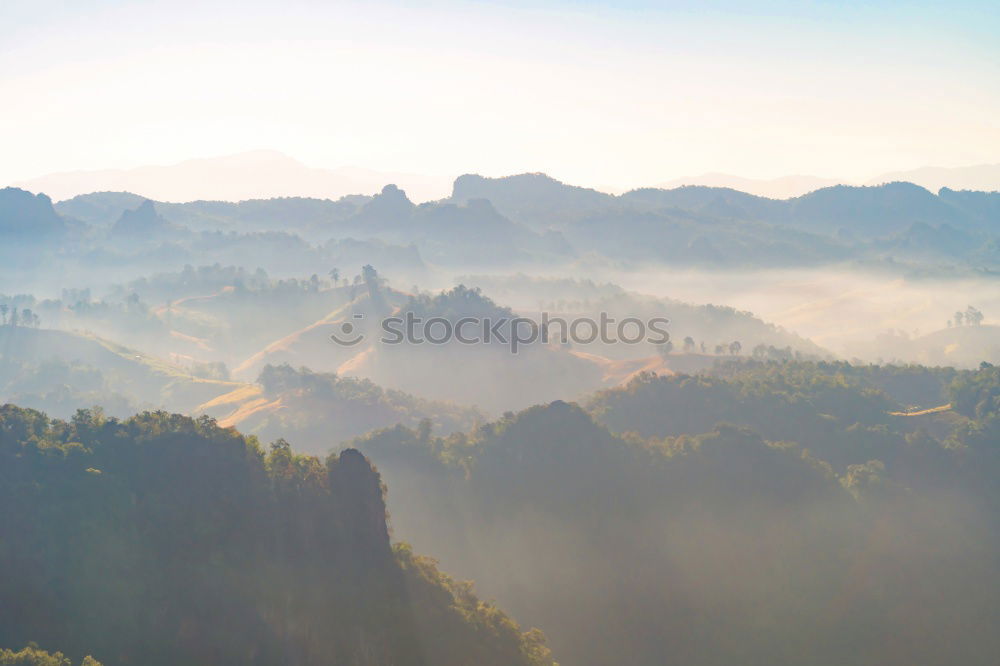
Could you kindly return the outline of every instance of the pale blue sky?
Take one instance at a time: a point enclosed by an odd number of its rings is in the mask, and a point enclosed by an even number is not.
[[[713,170],[763,178],[799,172],[858,180],[891,170],[931,165],[956,166],[1000,161],[1000,12],[993,3],[937,3],[729,2],[422,2],[68,2],[4,0],[0,5],[0,181],[12,181],[54,171],[157,164],[261,148],[278,149],[314,166],[350,166],[441,175],[545,171],[564,180],[598,186],[635,186]]]

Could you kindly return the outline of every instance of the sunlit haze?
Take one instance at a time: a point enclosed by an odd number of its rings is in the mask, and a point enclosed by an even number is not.
[[[528,0],[220,1],[0,0],[0,666],[996,666],[1000,652],[1000,69],[1000,2]]]
[[[860,182],[887,171],[930,166],[956,167],[1000,161],[1000,19],[987,3],[867,3],[848,10],[832,2],[624,2],[336,3],[318,2],[67,2],[6,0],[0,7],[0,143],[3,147],[0,182],[7,184],[53,172],[157,165],[259,149],[278,150],[312,167],[354,167],[448,179],[469,171],[493,176],[542,171],[567,182],[613,190],[660,183],[684,176],[720,171],[758,179],[803,174]]]

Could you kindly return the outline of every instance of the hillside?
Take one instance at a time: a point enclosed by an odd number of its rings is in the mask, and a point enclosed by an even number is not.
[[[753,195],[732,188],[689,184],[668,189],[642,188],[616,196],[565,184],[539,173],[497,178],[466,175],[456,180],[451,201],[462,202],[476,197],[490,200],[503,215],[536,229],[557,229],[566,233],[571,244],[579,251],[597,251],[612,257],[649,260],[653,257],[695,263],[725,259],[728,266],[737,261],[815,264],[841,261],[873,254],[863,242],[904,232],[915,224],[926,224],[936,228],[946,225],[962,232],[977,234],[977,246],[996,234],[997,208],[994,194],[978,193],[976,197],[960,196],[946,189],[937,194],[908,182],[884,182],[871,186],[832,185],[781,201]],[[685,259],[677,248],[697,251]],[[710,242],[712,251],[701,247]]]
[[[931,366],[948,366],[960,368],[975,368],[984,362],[1000,365],[1000,326],[984,324],[972,326],[956,326],[942,329],[920,336],[888,335],[881,337],[871,344],[867,353],[894,360]]]
[[[15,188],[7,187],[0,190],[0,237],[8,243],[15,240],[31,242],[60,236],[66,233],[68,227],[67,222],[56,213],[52,206],[51,198],[44,194],[34,194]]]
[[[231,382],[193,376],[190,371],[152,356],[97,337],[64,331],[5,326],[0,326],[0,401],[17,401],[33,407],[48,409],[64,417],[70,416],[77,408],[101,404],[117,415],[130,414],[137,408],[150,406],[188,412],[201,403],[234,389],[237,385]]]
[[[217,417],[222,427],[234,427],[268,441],[283,437],[294,440],[305,453],[324,454],[333,446],[375,429],[395,426],[420,427],[422,422],[439,434],[468,430],[485,419],[477,409],[423,399],[399,391],[383,389],[369,380],[326,373],[316,373],[304,368],[294,369],[287,365],[269,366],[263,368],[256,384],[242,385],[195,408],[194,413]]]
[[[130,277],[152,270],[175,270],[182,264],[239,264],[249,268],[264,264],[275,271],[326,274],[332,266],[378,264],[381,271],[405,283],[424,282],[437,268],[531,270],[610,264],[621,270],[683,266],[754,270],[782,267],[824,267],[860,264],[895,273],[966,274],[994,271],[1000,266],[996,227],[1000,208],[996,193],[941,190],[936,194],[910,183],[825,187],[788,200],[769,199],[726,188],[692,185],[669,189],[642,188],[616,196],[559,182],[541,173],[498,178],[464,175],[455,181],[451,198],[416,205],[398,186],[389,183],[371,195],[350,195],[339,199],[289,198],[149,204],[129,193],[102,192],[83,195],[56,205],[22,190],[8,190],[12,203],[0,205],[1,229],[39,228],[29,236],[44,252],[59,253],[63,270],[86,270],[97,285],[113,274]],[[29,280],[51,281],[37,252],[27,267]],[[141,206],[148,220],[139,227],[154,232],[126,234],[128,221]],[[78,241],[68,252],[63,243],[67,232]]]
[[[964,367],[978,367],[981,362],[1000,364],[1000,325],[978,325],[947,328],[912,340],[908,352],[908,359],[926,365],[934,365]]]
[[[703,377],[644,377],[627,387],[598,394],[592,413],[560,401],[512,414],[464,434],[438,438],[425,431],[392,427],[352,443],[376,461],[391,485],[414,499],[390,503],[395,531],[441,558],[447,567],[470,577],[519,617],[544,627],[554,650],[565,662],[586,666],[663,664],[665,654],[686,664],[732,664],[945,663],[960,653],[963,663],[989,664],[998,641],[988,627],[1000,601],[989,581],[997,574],[995,554],[1000,535],[996,514],[995,410],[996,383],[968,373],[958,394],[962,414],[983,414],[975,425],[959,413],[941,438],[928,434],[926,417],[893,416],[894,401],[870,387],[870,382],[920,383],[916,368],[882,368],[857,373],[835,366],[772,363],[743,369],[731,380]],[[780,441],[737,425],[701,425],[716,419],[768,428]],[[907,640],[886,644],[885,635],[907,635]],[[613,435],[597,419],[626,432]],[[925,604],[927,593],[940,603]]]
[[[0,592],[0,666],[1000,666],[1000,2],[662,1],[356,0],[269,2],[0,0]]]
[[[396,345],[381,342],[386,334],[380,323],[385,316],[404,317],[408,311],[426,322],[438,316],[453,322],[467,316],[479,321],[510,321],[517,315],[478,292],[461,286],[434,296],[407,297],[391,289],[379,289],[376,301],[366,289],[349,305],[300,330],[268,345],[233,369],[237,376],[249,380],[267,365],[287,364],[348,377],[366,378],[383,387],[405,392],[429,400],[450,402],[497,413],[569,395],[578,395],[616,382],[654,360],[649,358],[632,364],[632,369],[610,370],[606,359],[552,345],[532,344],[512,354],[508,344],[494,343],[465,345],[454,340],[442,345],[429,344],[424,338]],[[358,344],[340,345],[333,342],[331,336],[349,339],[343,332],[348,324]]]
[[[699,176],[688,176],[676,178],[657,185],[657,189],[672,189],[685,186],[701,186],[717,188],[730,188],[758,196],[774,199],[784,199],[796,197],[818,189],[844,183],[840,180],[807,175],[791,175],[768,179],[758,178],[750,178],[720,173],[707,173]]]
[[[0,565],[6,573],[0,581],[0,645],[23,645],[35,638],[78,658],[89,653],[105,665],[248,664],[452,666],[540,666],[553,663],[538,631],[524,633],[498,609],[477,599],[467,585],[453,581],[406,546],[391,547],[379,474],[357,450],[347,450],[324,461],[295,454],[281,441],[265,452],[256,441],[206,419],[195,420],[162,412],[140,414],[126,421],[106,420],[97,412],[80,412],[71,422],[50,421],[44,414],[8,405],[0,408],[0,500],[8,510],[0,520]]]

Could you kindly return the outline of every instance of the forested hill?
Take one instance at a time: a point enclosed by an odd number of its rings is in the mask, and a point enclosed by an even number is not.
[[[41,413],[8,405],[0,407],[0,564],[0,582],[0,646],[16,649],[34,642],[78,661],[88,654],[107,666],[133,664],[144,666],[189,664],[244,665],[528,665],[553,664],[539,632],[522,633],[502,612],[476,599],[468,585],[454,582],[405,546],[390,546],[381,479],[361,453],[350,449],[324,461],[296,454],[281,440],[264,452],[256,441],[204,418],[197,420],[161,412],[141,414],[125,421],[104,418],[99,411],[80,411],[70,422],[51,420]]]
[[[710,376],[641,376],[625,387],[598,393],[584,408],[560,401],[511,414],[468,432],[435,438],[428,427],[383,429],[353,443],[378,463],[393,488],[410,489],[408,502],[390,504],[396,531],[464,576],[524,621],[544,628],[558,657],[574,666],[659,666],[665,663],[693,665],[994,664],[1000,638],[993,628],[1000,600],[995,581],[1000,570],[1000,493],[996,482],[1000,460],[1000,368],[984,365],[978,372],[891,366],[855,368],[844,363],[737,363]],[[904,412],[910,405],[935,409]]]
[[[916,221],[936,225],[946,224],[967,230],[988,228],[995,222],[1000,193],[960,191],[943,188],[936,194],[910,182],[892,182],[874,186],[854,186],[838,185],[824,188],[787,200],[771,199],[728,188],[689,185],[671,189],[641,188],[616,196],[563,183],[543,174],[521,174],[498,178],[486,178],[476,175],[464,175],[455,180],[451,202],[460,203],[478,198],[490,200],[499,211],[514,221],[537,227],[562,226],[570,222],[611,211],[647,212],[673,210],[722,218],[761,222],[826,232],[844,228],[863,236],[876,236],[905,230]]]
[[[918,274],[993,274],[1000,265],[997,240],[1000,193],[941,190],[936,194],[908,182],[859,187],[835,185],[789,200],[773,200],[726,188],[688,186],[671,189],[642,188],[616,196],[565,184],[539,173],[499,178],[459,176],[450,199],[416,205],[394,184],[373,196],[349,196],[337,201],[295,198],[230,202],[152,203],[128,193],[92,193],[53,205],[49,198],[13,188],[0,191],[0,236],[37,245],[39,251],[4,258],[46,280],[51,265],[42,249],[91,269],[126,268],[133,277],[138,269],[170,270],[183,263],[234,263],[266,265],[272,270],[326,273],[330,266],[378,262],[381,270],[424,278],[434,267],[493,269],[568,266],[597,256],[622,266],[668,265],[737,268],[811,267],[850,264]]]

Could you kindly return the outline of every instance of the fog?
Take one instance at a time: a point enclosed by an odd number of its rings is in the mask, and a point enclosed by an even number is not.
[[[261,494],[298,497],[287,509],[292,525],[324,496],[350,501],[391,571],[417,571],[442,607],[463,609],[455,628],[493,617],[503,629],[504,665],[533,645],[532,666],[630,664],[989,664],[997,651],[997,471],[1000,290],[992,193],[927,192],[910,184],[833,189],[782,202],[711,188],[636,191],[613,197],[527,173],[502,180],[463,176],[450,199],[417,205],[395,186],[341,199],[271,199],[170,204],[127,193],[93,193],[58,203],[20,189],[0,190],[0,400],[70,420],[69,424],[5,406],[0,437],[14,460],[78,461],[91,454],[95,431],[112,437],[111,458],[161,435],[187,442],[208,433],[263,466]],[[642,324],[665,319],[669,340],[561,340],[554,324],[546,341],[458,340],[457,323],[563,320],[598,322],[605,318]],[[434,320],[453,333],[444,339],[385,342],[389,317]],[[358,448],[382,475],[378,480],[356,454],[367,496],[358,504],[349,481],[334,474],[346,448]],[[475,580],[475,591],[388,547],[379,484],[384,483],[392,539],[438,561],[450,577]],[[324,523],[338,549],[360,543],[350,519]],[[292,599],[274,626],[295,625]],[[85,482],[103,483],[103,469],[84,467]],[[471,653],[457,647],[446,653],[459,665]],[[200,452],[175,470],[199,469]],[[381,599],[373,584],[355,594]],[[911,225],[912,211],[934,220]],[[35,467],[21,465],[31,487]]]
[[[691,664],[762,663],[943,663],[958,654],[971,663],[985,663],[997,644],[988,619],[995,616],[995,595],[981,587],[996,571],[997,536],[978,489],[925,487],[918,496],[871,476],[852,494],[822,469],[797,460],[797,451],[780,452],[747,442],[722,457],[720,451],[679,454],[665,461],[634,461],[627,447],[553,417],[546,427],[522,415],[497,447],[539,447],[525,458],[479,459],[466,479],[404,461],[386,447],[385,436],[360,444],[380,467],[388,486],[393,535],[440,559],[445,569],[475,580],[479,590],[530,624],[549,627],[551,646],[567,663],[596,665],[609,663],[658,664],[666,654]]]
[[[484,291],[519,311],[536,312],[541,301],[600,300],[601,289],[580,284],[574,288],[558,280],[587,280],[610,289],[617,287],[638,294],[694,304],[726,305],[751,314],[810,340],[840,358],[876,362],[929,362],[970,367],[982,360],[997,362],[997,350],[988,345],[971,349],[956,350],[950,363],[945,348],[954,341],[928,341],[922,345],[919,339],[947,328],[956,311],[964,311],[971,305],[986,314],[982,325],[997,326],[1000,309],[1000,281],[995,277],[918,277],[847,267],[745,271],[654,268],[627,271],[588,266],[585,271],[539,268],[532,273],[541,280],[518,287],[518,281],[492,279],[488,276],[459,275],[452,281],[483,286]],[[927,347],[940,348],[940,354],[931,354]],[[665,316],[670,317],[669,305],[664,306]]]
[[[880,343],[878,338],[894,331],[910,338],[917,338],[946,328],[956,311],[964,311],[969,304],[987,313],[1000,313],[1000,282],[995,277],[946,279],[916,278],[840,268],[815,270],[784,270],[729,273],[725,271],[669,271],[655,270],[608,276],[625,288],[695,303],[719,303],[746,310],[808,338],[843,358],[860,358],[866,361],[893,360],[917,362],[917,358],[896,357],[891,343]],[[984,324],[1000,324],[995,314],[984,319]]]

